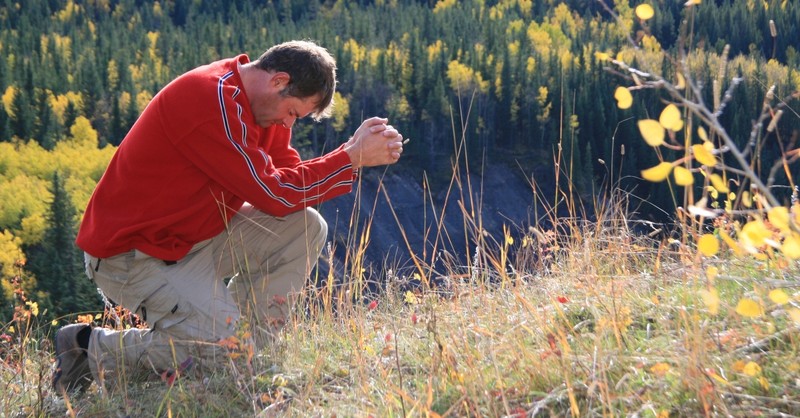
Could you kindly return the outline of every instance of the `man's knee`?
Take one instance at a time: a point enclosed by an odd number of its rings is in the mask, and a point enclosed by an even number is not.
[[[312,247],[321,251],[327,238],[328,226],[326,221],[319,212],[312,208],[307,208],[306,211],[308,242]]]

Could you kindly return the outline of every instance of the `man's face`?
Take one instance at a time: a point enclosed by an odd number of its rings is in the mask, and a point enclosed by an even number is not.
[[[319,97],[311,97],[303,99],[281,94],[288,84],[289,78],[286,73],[267,73],[269,76],[267,82],[262,84],[255,92],[248,92],[252,112],[258,125],[265,128],[276,124],[281,124],[287,128],[291,128],[296,119],[304,117],[313,112],[319,100]]]

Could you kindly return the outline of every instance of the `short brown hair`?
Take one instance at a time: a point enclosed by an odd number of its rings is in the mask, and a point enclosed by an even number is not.
[[[333,97],[336,85],[336,64],[334,59],[326,49],[310,41],[289,41],[272,47],[262,54],[254,64],[257,68],[267,71],[273,71],[286,72],[290,77],[289,85],[281,93],[286,95],[303,99],[320,94],[321,98],[312,115],[316,121],[330,116],[333,105]]]

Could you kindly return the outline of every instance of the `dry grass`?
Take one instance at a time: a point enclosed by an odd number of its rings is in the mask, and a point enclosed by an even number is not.
[[[247,416],[351,416],[355,417],[440,416],[750,416],[800,416],[800,366],[796,363],[800,342],[796,324],[787,319],[786,311],[765,297],[770,287],[797,286],[795,264],[778,269],[769,263],[726,256],[695,262],[694,249],[632,233],[621,211],[607,210],[604,218],[592,223],[559,218],[548,232],[532,228],[515,239],[486,240],[470,261],[471,275],[463,275],[465,266],[450,266],[445,286],[407,290],[392,285],[372,303],[343,298],[326,288],[313,298],[327,302],[293,317],[277,344],[253,358],[253,367],[246,367],[240,359],[231,359],[229,367],[201,379],[179,378],[172,387],[159,380],[130,386],[119,392],[102,394],[94,387],[88,394],[65,401],[54,397],[46,383],[51,360],[50,347],[38,340],[3,342],[1,416],[187,416],[210,417]],[[719,269],[720,310],[712,316],[699,295],[707,284],[706,267],[711,264]],[[745,292],[765,302],[766,314],[750,320],[735,313],[735,301]],[[393,284],[414,279],[393,273]]]

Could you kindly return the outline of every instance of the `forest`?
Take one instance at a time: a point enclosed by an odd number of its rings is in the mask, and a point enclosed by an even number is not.
[[[655,92],[643,91],[633,108],[621,110],[614,103],[615,87],[630,84],[630,77],[608,70],[612,58],[643,70],[675,77],[677,63],[661,59],[663,50],[685,50],[693,77],[703,88],[705,103],[714,103],[715,91],[730,92],[721,120],[738,144],[750,142],[753,122],[771,85],[779,98],[800,89],[800,3],[787,0],[707,0],[699,3],[690,17],[682,0],[651,1],[656,17],[644,22],[633,14],[638,0],[462,0],[419,1],[403,0],[345,1],[321,0],[178,0],[156,1],[132,0],[0,0],[0,215],[1,317],[5,323],[11,317],[15,293],[25,292],[49,318],[101,309],[101,301],[83,274],[82,254],[73,241],[83,208],[118,144],[155,93],[175,76],[204,63],[242,53],[254,58],[274,43],[292,39],[313,39],[327,48],[337,59],[339,82],[334,117],[321,123],[303,121],[295,125],[293,141],[304,155],[314,155],[340,145],[367,115],[386,115],[411,141],[407,146],[407,171],[426,172],[434,180],[454,155],[453,137],[462,138],[478,164],[510,164],[525,173],[553,171],[556,148],[566,156],[558,170],[568,174],[577,195],[609,186],[609,162],[624,156],[625,164],[614,168],[617,188],[634,190],[656,208],[670,209],[681,202],[661,185],[642,181],[639,172],[659,161],[631,121],[658,114],[663,105]],[[778,141],[764,142],[757,171],[764,175],[784,146],[799,139],[800,119],[796,113],[780,119]],[[681,21],[692,19],[690,32],[680,33]],[[658,217],[663,212],[643,210],[642,217]],[[644,51],[644,60],[632,59],[636,50]]]

